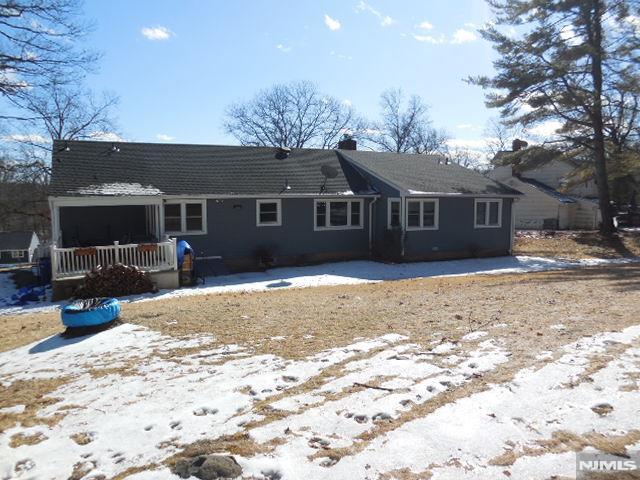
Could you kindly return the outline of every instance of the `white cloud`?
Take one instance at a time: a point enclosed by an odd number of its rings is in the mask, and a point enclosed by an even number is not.
[[[477,125],[469,123],[463,123],[456,125],[457,130],[458,129],[465,130],[472,130],[477,131],[475,130],[480,130],[481,127]]]
[[[453,36],[451,42],[453,44],[461,44],[475,41],[479,38],[473,31],[467,30],[461,28],[456,31]]]
[[[412,34],[413,38],[419,42],[435,44],[440,44],[445,43],[446,39],[445,39],[444,35],[438,36],[440,37],[435,37],[430,35],[426,35]]]
[[[360,0],[356,7],[356,12],[366,11],[370,13],[376,17],[380,20],[380,25],[384,27],[390,26],[396,23],[396,20],[391,17],[392,16],[382,14],[382,13],[374,8],[369,4],[363,0]]]
[[[550,120],[539,124],[532,128],[528,129],[528,133],[535,136],[544,137],[551,137],[555,135],[557,130],[561,128],[563,124],[562,122],[555,120]]]
[[[175,138],[169,135],[158,133],[160,134],[156,134],[156,138],[161,141],[165,142],[169,142],[174,140]]]
[[[163,26],[157,26],[155,27],[146,27],[142,28],[141,33],[148,39],[153,41],[162,40],[167,40],[175,34],[167,28]]]
[[[395,22],[395,20],[391,17],[387,15],[388,16],[384,16],[381,21],[381,26],[385,27],[388,26],[393,25]]]
[[[416,27],[422,30],[431,30],[434,28],[433,24],[428,21],[423,21]]]
[[[40,144],[45,143],[50,143],[51,140],[39,134],[31,133],[33,134],[12,134],[1,137],[3,141],[11,142],[26,143]]]
[[[331,51],[329,55],[334,56],[342,60],[351,60],[354,58],[350,55],[348,55],[341,53],[339,53],[335,51]]]
[[[447,146],[451,148],[460,149],[466,149],[478,151],[483,151],[486,147],[487,141],[488,139],[483,138],[481,139],[450,139],[446,141]]]
[[[122,142],[126,141],[125,139],[115,132],[97,131],[90,134],[89,136],[92,140],[101,141]]]
[[[339,30],[341,28],[341,24],[338,20],[333,18],[326,14],[324,16],[324,22],[325,24],[330,30],[335,31]]]
[[[282,52],[284,53],[288,53],[292,51],[292,47],[291,46],[287,46],[281,43],[277,45],[276,44],[276,48]]]

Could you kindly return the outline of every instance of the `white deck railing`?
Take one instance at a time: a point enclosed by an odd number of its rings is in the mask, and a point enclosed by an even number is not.
[[[176,239],[171,239],[165,242],[149,244],[128,244],[120,245],[117,241],[113,245],[103,246],[68,248],[59,248],[54,245],[51,247],[52,273],[53,280],[77,277],[82,277],[97,267],[121,263],[126,265],[139,267],[143,270],[152,272],[156,271],[177,270],[177,258]]]

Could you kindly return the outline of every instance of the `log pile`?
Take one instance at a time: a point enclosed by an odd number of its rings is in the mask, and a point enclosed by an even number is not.
[[[115,297],[128,295],[145,293],[154,291],[154,286],[150,278],[149,274],[134,266],[129,266],[121,264],[99,266],[85,276],[84,285],[78,288],[75,295],[78,298],[109,297]]]

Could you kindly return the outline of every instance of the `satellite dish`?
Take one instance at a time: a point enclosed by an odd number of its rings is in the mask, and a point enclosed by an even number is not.
[[[331,179],[336,178],[338,175],[338,170],[334,167],[330,165],[322,165],[321,167],[321,171],[324,176]]]

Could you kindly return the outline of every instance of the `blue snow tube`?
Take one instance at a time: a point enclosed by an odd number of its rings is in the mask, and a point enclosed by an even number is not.
[[[61,313],[62,321],[64,325],[71,328],[97,326],[108,323],[114,320],[119,316],[121,309],[119,301],[114,298],[92,298],[94,299],[79,300],[69,304],[63,308]]]

